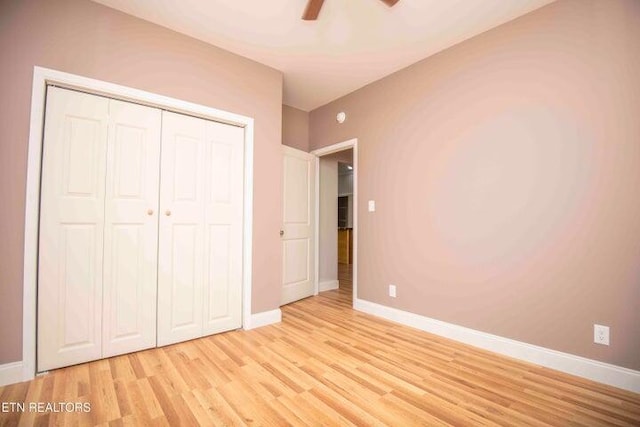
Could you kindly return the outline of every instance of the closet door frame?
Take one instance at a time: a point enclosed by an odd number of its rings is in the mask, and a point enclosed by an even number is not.
[[[85,92],[140,104],[237,126],[244,128],[243,228],[242,285],[242,324],[244,329],[252,329],[251,304],[252,278],[253,169],[254,118],[141,90],[46,68],[35,66],[33,74],[26,194],[23,293],[23,344],[22,381],[32,380],[36,374],[36,347],[38,246],[40,185],[42,163],[41,158],[43,147],[45,100],[48,85]]]

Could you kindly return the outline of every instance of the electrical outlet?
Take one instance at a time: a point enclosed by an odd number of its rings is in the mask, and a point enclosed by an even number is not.
[[[389,296],[395,298],[397,294],[396,293],[396,285],[390,284],[389,287]]]
[[[375,200],[369,200],[368,203],[368,211],[371,212],[375,212],[376,207],[375,206]]]
[[[594,343],[608,346],[610,343],[610,327],[601,325],[594,324]]]

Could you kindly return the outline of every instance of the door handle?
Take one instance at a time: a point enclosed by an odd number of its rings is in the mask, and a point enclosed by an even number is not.
[[[171,212],[170,210],[166,210],[165,213],[166,216],[171,216]]]
[[[284,235],[284,230],[280,230],[280,234],[279,232],[280,236],[282,236]]]
[[[147,211],[147,215],[149,215],[149,216],[153,215],[154,212],[153,209],[148,209]]]

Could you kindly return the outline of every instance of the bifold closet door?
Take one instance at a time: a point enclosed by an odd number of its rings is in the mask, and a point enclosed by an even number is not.
[[[205,335],[241,327],[243,176],[243,154],[244,130],[237,127],[164,111],[162,133],[158,298],[158,346],[196,338]]]
[[[47,92],[42,169],[38,286],[38,327],[37,352],[38,372],[101,358],[102,321],[104,197],[109,113],[109,99],[53,87],[49,87]]]
[[[103,321],[103,358],[156,346],[157,266],[159,182],[161,127],[161,110],[111,99],[110,106],[105,205]]]
[[[37,353],[39,371],[52,369],[155,346],[156,336],[157,244],[161,110],[59,88],[48,87],[43,150],[39,248]]]

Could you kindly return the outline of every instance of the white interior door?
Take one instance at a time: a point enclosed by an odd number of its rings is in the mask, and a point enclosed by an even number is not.
[[[242,239],[242,165],[243,129],[178,114],[163,112],[160,212],[158,300],[158,346],[195,338],[210,333],[241,327]]]
[[[205,223],[206,231],[204,235],[206,256],[204,277],[204,313],[203,336],[242,327],[242,301],[243,199],[244,129],[239,127],[207,121],[205,156],[207,161],[205,171]]]
[[[38,279],[38,327],[37,350],[38,372],[101,358],[103,244],[104,199],[109,99],[53,87],[49,87],[47,93],[42,170]]]
[[[156,346],[157,249],[158,245],[158,215],[161,121],[161,110],[153,108],[110,99],[109,135],[107,149],[106,193],[105,198],[103,332],[103,358]]]
[[[158,298],[158,345],[165,345],[195,338],[201,336],[203,313],[204,221],[205,203],[204,199],[205,159],[206,122],[200,119],[173,113],[163,112],[160,208]]]
[[[314,269],[314,220],[315,212],[313,202],[313,196],[315,192],[315,157],[308,153],[285,146],[283,146],[283,215],[282,242],[283,270],[282,305],[314,295],[313,273]]]

